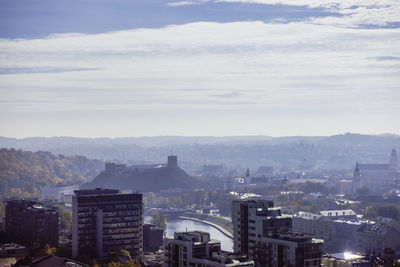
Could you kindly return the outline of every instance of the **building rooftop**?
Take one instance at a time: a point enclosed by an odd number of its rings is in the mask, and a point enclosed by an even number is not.
[[[24,249],[25,247],[21,245],[13,243],[10,243],[6,244],[1,244],[0,247],[0,251],[2,250],[17,249]]]
[[[359,168],[362,172],[364,170],[373,171],[387,171],[389,168],[389,164],[378,164],[372,163],[374,164],[358,164]]]
[[[385,224],[380,223],[377,223],[373,224],[366,224],[360,227],[357,231],[367,233],[367,232],[381,234],[386,234],[391,228],[391,227]]]
[[[32,262],[30,266],[35,267],[85,267],[89,266],[89,265],[71,260],[70,259],[62,258],[52,255],[48,255]]]
[[[56,212],[57,210],[57,208],[52,206],[47,206],[43,205],[43,203],[37,201],[18,199],[14,199],[16,200],[9,200],[5,203],[10,204],[15,204],[21,206],[22,206],[26,209],[33,211],[39,211]]]
[[[93,189],[88,189],[74,190],[74,193],[79,196],[82,195],[91,195],[108,194],[119,194],[120,192],[119,190],[115,189],[108,189],[100,188],[97,188]]]
[[[306,212],[299,211],[301,212],[296,213],[294,216],[294,217],[298,217],[308,220],[314,220],[318,219],[322,217],[322,215],[315,214]]]
[[[194,242],[206,242],[210,241],[210,235],[208,232],[198,231],[190,231],[188,232],[175,232],[174,237],[175,240],[189,241]]]
[[[333,210],[321,211],[319,212],[322,216],[331,217],[351,216],[355,216],[358,215],[352,210],[349,209],[345,210]]]
[[[338,223],[342,223],[356,225],[370,224],[374,224],[374,222],[366,220],[354,219],[355,220],[343,219],[337,219],[332,222]]]
[[[287,240],[289,241],[300,242],[309,241],[311,242],[314,236],[309,234],[294,232],[291,232],[287,233],[280,233],[277,237],[277,239]]]
[[[333,257],[337,259],[346,260],[353,260],[365,258],[365,256],[358,254],[350,252],[345,252],[341,253],[337,253],[331,254],[329,256]]]

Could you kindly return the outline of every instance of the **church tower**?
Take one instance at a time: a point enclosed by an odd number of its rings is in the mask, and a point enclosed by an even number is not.
[[[353,182],[360,182],[360,178],[361,176],[358,164],[358,161],[356,164],[355,170],[354,168]]]
[[[391,154],[391,156],[389,164],[389,171],[392,172],[396,172],[398,168],[397,157],[397,151],[393,147]]]
[[[352,184],[352,189],[353,193],[356,193],[359,188],[361,188],[361,176],[358,163],[357,161],[354,171],[353,179]]]

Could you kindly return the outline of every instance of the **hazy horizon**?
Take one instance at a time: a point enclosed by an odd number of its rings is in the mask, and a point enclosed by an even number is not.
[[[143,136],[145,135],[131,136],[113,136],[115,137],[107,136],[69,136],[65,135],[45,136],[46,135],[40,136],[27,136],[17,137],[0,135],[0,138],[20,139],[39,138],[76,138],[99,139],[103,139],[101,138],[110,139],[138,138],[167,138],[171,137],[184,138],[233,138],[237,137],[238,138],[247,138],[245,137],[254,138],[258,137],[273,138],[280,138],[303,137],[329,137],[334,136],[352,134],[350,135],[373,136],[400,136],[400,134],[394,133],[386,133],[370,134],[364,133],[346,132],[344,133],[340,133],[324,135],[307,135],[303,134],[295,135],[284,135],[278,136],[257,134],[251,135],[167,135],[169,134],[163,135],[151,135]]]

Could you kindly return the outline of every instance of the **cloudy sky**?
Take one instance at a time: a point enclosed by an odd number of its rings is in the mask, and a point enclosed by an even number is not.
[[[125,136],[190,135],[327,135],[347,132],[370,133],[400,133],[400,0],[189,0],[185,1],[149,0],[0,0],[0,135],[9,137],[50,136],[120,137]]]

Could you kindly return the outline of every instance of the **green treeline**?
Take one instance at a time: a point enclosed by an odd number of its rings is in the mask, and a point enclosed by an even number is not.
[[[0,149],[0,196],[36,197],[40,196],[40,187],[63,184],[80,184],[88,181],[97,175],[104,167],[104,163],[99,160],[91,160],[81,156],[64,156],[60,155],[56,156],[48,152],[38,151],[40,152],[33,152],[10,149]]]

